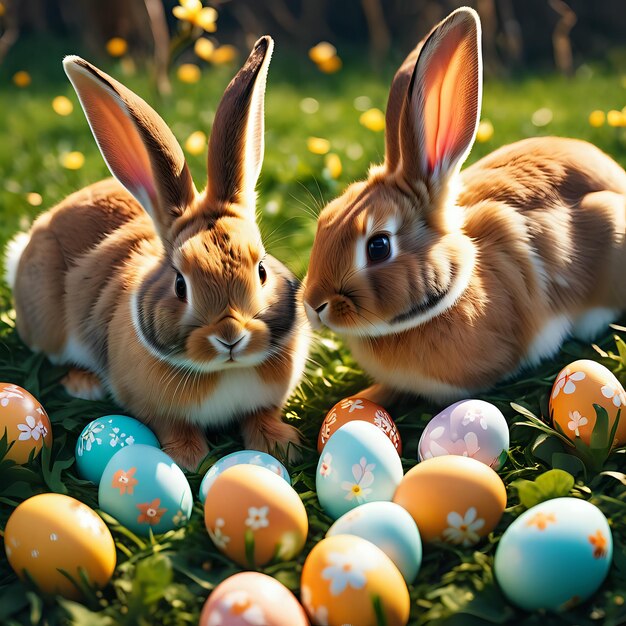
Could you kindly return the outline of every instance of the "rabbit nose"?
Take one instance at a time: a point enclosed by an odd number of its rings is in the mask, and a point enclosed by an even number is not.
[[[230,336],[226,337],[222,334],[219,336],[215,334],[208,337],[209,340],[218,353],[225,354],[231,354],[236,350],[240,353],[243,351],[248,343],[250,336],[250,332],[246,330],[242,330],[237,336]]]
[[[241,336],[235,340],[229,342],[219,338],[220,337],[215,337],[216,341],[220,344],[221,344],[226,348],[230,350],[240,343],[243,339],[245,337]]]

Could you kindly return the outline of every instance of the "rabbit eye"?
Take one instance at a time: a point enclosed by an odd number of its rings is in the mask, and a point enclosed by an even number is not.
[[[267,273],[265,268],[262,262],[260,262],[258,266],[258,268],[259,278],[262,285],[265,284],[267,277]]]
[[[377,234],[370,238],[367,244],[367,251],[369,260],[373,262],[379,262],[384,260],[390,256],[391,250],[391,243],[389,237],[384,234]]]
[[[175,281],[175,292],[177,297],[181,300],[185,301],[187,294],[186,283],[184,278],[181,273],[177,273]]]

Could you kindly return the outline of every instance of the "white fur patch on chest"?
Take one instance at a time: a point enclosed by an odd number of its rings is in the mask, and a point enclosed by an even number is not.
[[[288,392],[284,384],[273,384],[262,381],[258,374],[252,369],[233,369],[223,373],[217,386],[213,388],[205,400],[200,405],[184,407],[184,415],[190,421],[205,426],[217,426],[226,424],[239,415],[248,414],[265,407],[282,405]]]
[[[535,336],[531,344],[521,360],[520,367],[533,366],[537,364],[544,359],[553,356],[559,349],[566,337],[571,333],[572,327],[572,321],[567,315],[559,315],[549,319]]]

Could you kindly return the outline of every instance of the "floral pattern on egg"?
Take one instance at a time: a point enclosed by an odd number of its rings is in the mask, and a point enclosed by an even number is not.
[[[5,456],[19,464],[26,463],[33,452],[36,457],[44,445],[50,446],[52,441],[51,426],[48,416],[39,401],[26,390],[14,384],[0,383],[0,438],[6,431],[7,437],[7,442],[11,447]]]
[[[390,415],[383,407],[363,398],[350,397],[342,400],[332,407],[326,416],[320,429],[317,446],[318,452],[321,454],[328,440],[337,430],[350,421],[359,420],[371,423],[381,430],[390,440],[399,454],[402,454],[402,442],[396,426]]]
[[[509,444],[509,432],[506,420],[497,407],[481,400],[463,400],[448,407],[432,419],[424,430],[418,446],[419,458],[423,460],[450,454],[474,458],[498,470],[505,462]]]
[[[623,410],[626,403],[626,392],[613,373],[601,364],[591,360],[583,359],[574,362],[563,369],[556,377],[550,396],[549,404],[550,414],[555,425],[570,439],[580,439],[588,445],[597,419],[594,404],[601,405],[608,413],[610,430],[616,419],[618,412]],[[620,419],[616,433],[615,445],[623,445],[626,441],[626,419]]]

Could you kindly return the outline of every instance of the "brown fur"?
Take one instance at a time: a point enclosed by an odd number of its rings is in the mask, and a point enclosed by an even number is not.
[[[301,373],[307,341],[298,285],[291,273],[265,252],[255,217],[254,188],[263,157],[263,96],[272,43],[267,37],[258,41],[246,64],[227,89],[217,112],[209,149],[209,185],[204,193],[196,193],[180,148],[162,119],[132,92],[81,59],[72,58],[65,64],[107,163],[126,189],[115,180],[101,181],[71,196],[36,220],[20,259],[14,291],[19,333],[28,345],[63,363],[76,365],[64,379],[67,391],[83,397],[95,397],[103,385],[119,403],[154,429],[164,449],[183,465],[193,469],[208,450],[202,428],[240,421],[245,445],[271,451],[299,441],[297,430],[281,421],[281,407]],[[177,275],[183,276],[187,294],[182,299],[174,292]],[[261,281],[259,263],[266,267],[267,280]],[[251,163],[254,171],[243,171]]]
[[[594,308],[626,309],[626,286],[620,275],[626,265],[626,172],[600,150],[582,141],[557,138],[529,139],[500,149],[458,174],[458,169],[471,145],[480,110],[480,65],[479,24],[472,10],[458,9],[411,52],[393,81],[387,115],[387,152],[384,166],[372,168],[367,181],[355,183],[321,212],[306,280],[305,303],[311,321],[322,320],[345,337],[356,359],[379,384],[368,389],[365,395],[381,402],[395,392],[419,393],[443,400],[493,386],[496,381],[559,347],[556,343],[544,352],[534,343],[549,323],[565,320],[575,323]],[[364,259],[367,238],[386,229],[389,224],[398,226],[393,238],[393,258],[356,267],[359,256]],[[465,268],[468,280],[454,300],[444,300],[457,286]],[[426,103],[438,98],[439,114],[430,118]],[[458,90],[436,92],[437,84],[455,84],[461,80]],[[448,306],[429,318],[440,299]]]

